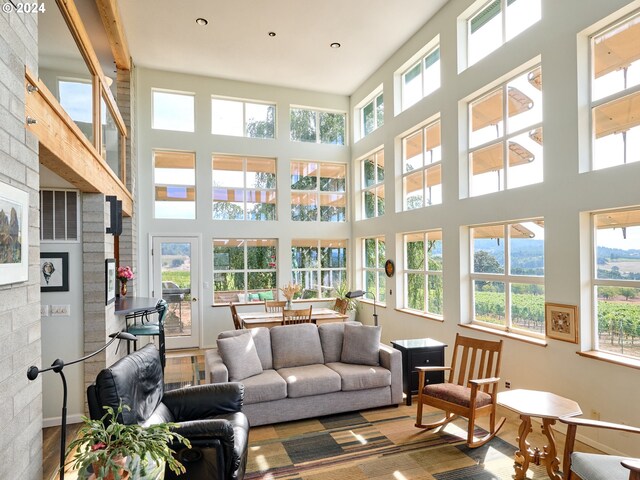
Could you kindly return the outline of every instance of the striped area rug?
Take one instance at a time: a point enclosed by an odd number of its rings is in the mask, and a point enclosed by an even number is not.
[[[497,437],[483,447],[470,449],[465,445],[466,421],[461,419],[451,423],[442,431],[426,431],[415,428],[415,407],[375,409],[253,428],[250,433],[250,446],[246,479],[287,480],[351,480],[374,479],[406,480],[413,479],[448,480],[473,480],[512,479],[514,474],[513,464],[516,447]],[[527,474],[529,479],[548,478],[544,468],[533,465]],[[478,428],[477,435],[482,436],[485,432]]]

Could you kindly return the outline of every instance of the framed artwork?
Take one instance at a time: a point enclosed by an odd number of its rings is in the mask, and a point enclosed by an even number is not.
[[[64,292],[69,291],[69,277],[68,256],[68,252],[51,253],[53,252],[40,252],[40,278],[41,292]]]
[[[116,266],[115,259],[105,259],[105,275],[106,297],[105,301],[107,305],[115,301],[116,295]]]
[[[572,343],[578,343],[578,307],[573,305],[567,305],[551,303],[545,303],[545,316],[546,336],[550,338],[566,341]]]
[[[0,236],[3,240],[0,244],[0,284],[9,284],[27,281],[28,277],[28,193],[5,183],[0,182]]]

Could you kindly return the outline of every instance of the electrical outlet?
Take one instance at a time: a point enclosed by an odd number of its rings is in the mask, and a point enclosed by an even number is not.
[[[48,305],[41,304],[40,309],[41,318],[42,317],[48,317],[50,314],[50,306]]]
[[[510,389],[511,387],[511,383],[509,381],[505,381],[505,387],[506,389]]]
[[[592,409],[591,412],[591,419],[596,420],[600,420],[600,412],[594,409]]]
[[[50,314],[52,316],[69,316],[70,314],[70,305],[51,305]]]

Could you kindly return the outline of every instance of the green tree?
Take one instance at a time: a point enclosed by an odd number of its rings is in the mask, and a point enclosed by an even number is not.
[[[268,106],[266,116],[266,120],[258,120],[248,121],[246,126],[247,136],[254,138],[275,138],[275,106]]]
[[[627,301],[632,298],[636,298],[638,292],[635,288],[625,287],[621,287],[623,288],[619,288],[619,293],[623,296],[624,296]]]

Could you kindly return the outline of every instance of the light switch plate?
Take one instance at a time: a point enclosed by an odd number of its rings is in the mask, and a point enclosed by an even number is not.
[[[50,314],[50,305],[47,305],[41,304],[40,309],[41,317],[48,317]]]
[[[70,305],[51,305],[50,314],[52,316],[69,316],[70,314]]]

